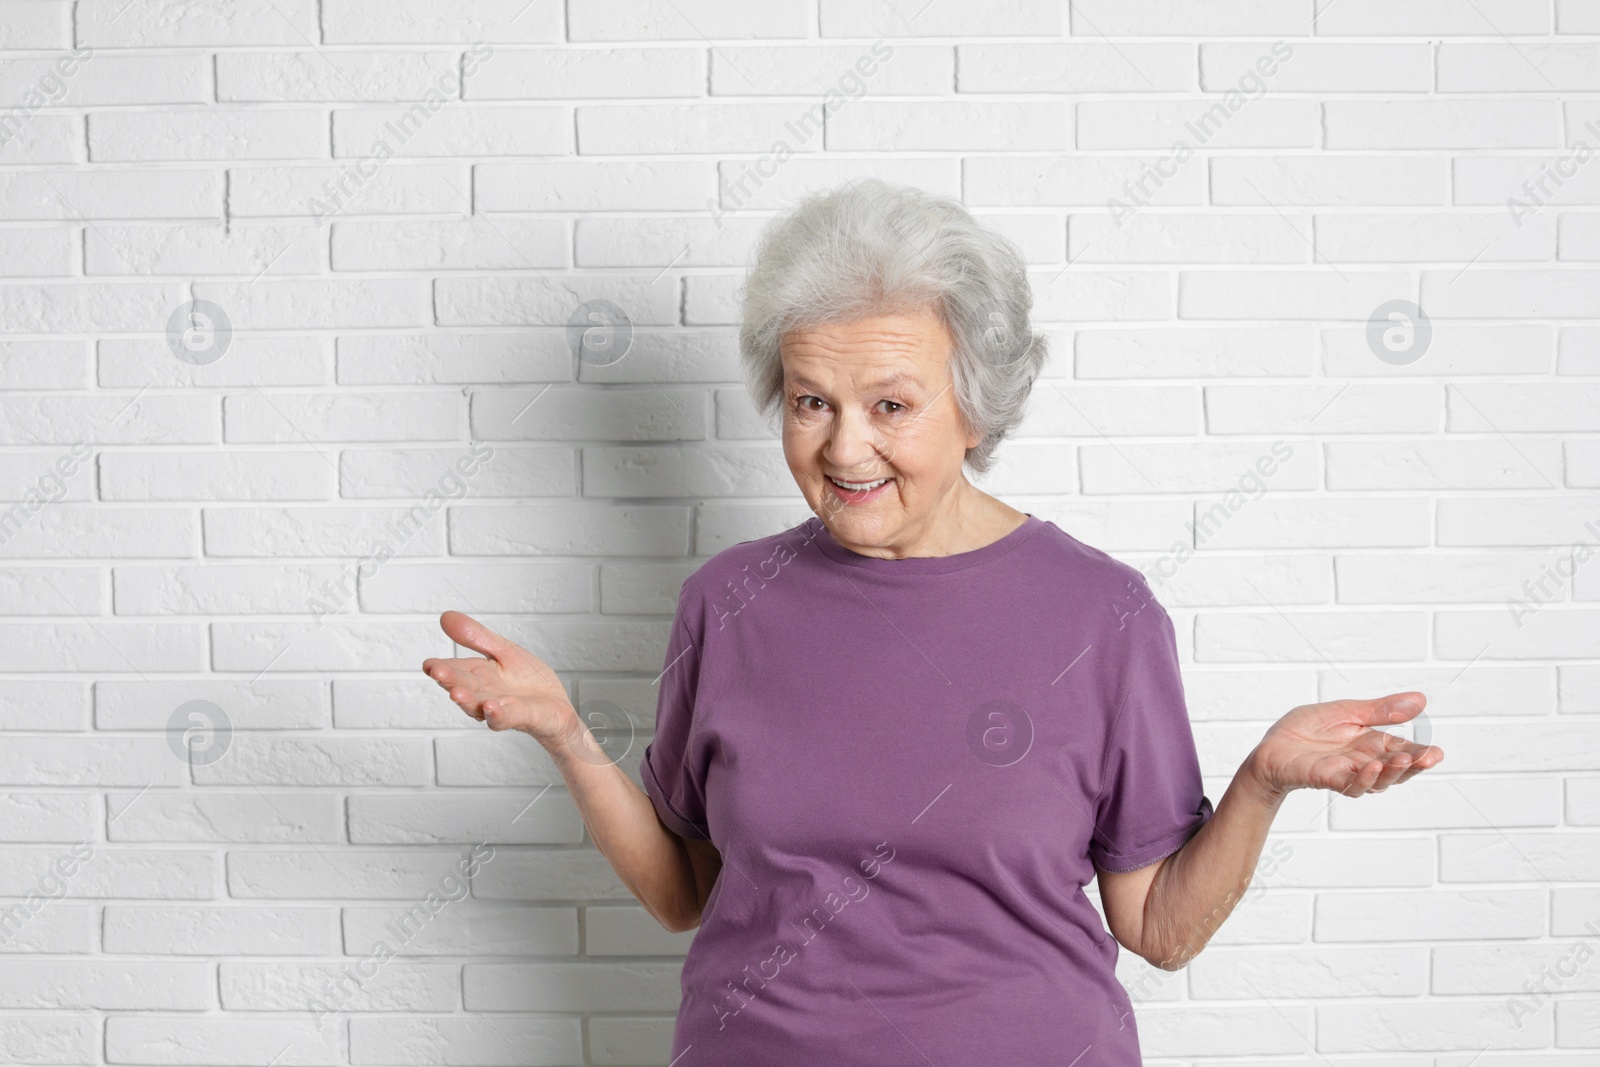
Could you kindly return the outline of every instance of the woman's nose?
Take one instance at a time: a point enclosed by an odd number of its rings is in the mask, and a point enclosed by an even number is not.
[[[883,443],[880,434],[865,414],[846,412],[834,421],[829,443],[828,458],[837,471],[844,473],[862,473],[879,464],[880,447]]]

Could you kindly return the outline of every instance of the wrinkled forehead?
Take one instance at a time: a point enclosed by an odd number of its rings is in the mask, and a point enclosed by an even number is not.
[[[824,388],[852,387],[858,389],[915,388],[945,381],[951,341],[942,321],[932,315],[907,316],[883,316],[792,331],[784,335],[781,348],[785,382],[793,386]]]

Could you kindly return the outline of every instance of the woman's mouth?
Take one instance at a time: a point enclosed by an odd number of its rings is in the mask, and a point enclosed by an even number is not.
[[[861,503],[879,496],[892,480],[887,478],[866,482],[843,482],[831,476],[826,476],[828,483],[839,498],[850,504]]]

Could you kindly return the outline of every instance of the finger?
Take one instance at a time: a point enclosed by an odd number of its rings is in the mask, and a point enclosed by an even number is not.
[[[1359,797],[1369,791],[1381,773],[1383,766],[1381,761],[1373,760],[1365,763],[1358,769],[1345,790],[1344,794],[1351,797]]]
[[[1408,753],[1401,752],[1390,755],[1384,761],[1380,773],[1370,792],[1381,792],[1397,782],[1410,767],[1413,760]]]
[[[459,661],[435,661],[434,665],[428,675],[442,688],[448,690],[467,681],[469,677],[459,669]]]
[[[482,699],[475,691],[460,686],[451,688],[449,693],[451,700],[459,706],[468,714],[474,718],[482,721],[483,713],[481,709]]]
[[[1436,765],[1443,760],[1443,751],[1435,746],[1429,746],[1416,756],[1408,770],[1397,780],[1402,783],[1419,773]]]
[[[511,727],[513,720],[507,700],[499,698],[491,698],[483,701],[481,718],[491,730],[500,731]]]
[[[481,686],[486,679],[485,670],[493,661],[479,658],[445,660],[435,659],[430,661],[432,667],[427,672],[436,682],[446,687],[457,684],[476,684]]]
[[[440,618],[440,626],[456,644],[469,648],[493,659],[498,663],[509,657],[518,646],[471,617],[457,611],[445,611]]]

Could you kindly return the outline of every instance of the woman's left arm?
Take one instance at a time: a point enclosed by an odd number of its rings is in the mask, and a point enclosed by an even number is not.
[[[1274,724],[1240,767],[1209,820],[1181,849],[1154,863],[1130,872],[1097,871],[1100,893],[1109,928],[1119,943],[1166,971],[1178,970],[1199,953],[1242,898],[1248,887],[1273,820],[1287,793],[1300,788],[1326,788],[1353,797],[1385,789],[1443,761],[1443,749],[1412,742],[1374,727],[1405,722],[1421,712],[1427,700],[1422,693],[1408,692],[1371,700],[1340,700],[1297,707]]]

